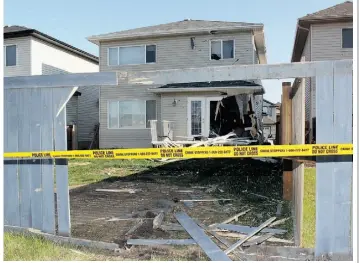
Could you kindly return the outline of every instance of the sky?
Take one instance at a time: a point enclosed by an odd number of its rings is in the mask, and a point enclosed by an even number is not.
[[[59,1],[47,0],[4,0],[4,7],[5,25],[20,25],[32,28],[98,56],[98,46],[89,42],[86,37],[94,35],[159,24],[189,19],[264,23],[265,38],[267,50],[267,64],[290,63],[294,40],[297,19],[307,14],[315,12],[343,2],[344,0],[226,0],[139,0],[63,0]],[[267,80],[262,82],[266,91],[264,98],[275,103],[281,101],[281,82],[287,80]]]

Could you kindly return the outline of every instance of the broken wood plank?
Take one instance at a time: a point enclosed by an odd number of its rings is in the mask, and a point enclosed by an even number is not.
[[[290,219],[292,218],[290,217],[289,217],[275,221],[271,224],[268,226],[271,227],[282,224],[289,220]]]
[[[218,235],[226,237],[235,238],[244,238],[247,236],[244,234],[228,232],[217,232]],[[269,242],[278,243],[289,244],[293,244],[294,242],[295,241],[283,239],[272,237],[267,240]],[[253,241],[257,238],[262,237],[260,236],[253,236],[252,238],[247,241]]]
[[[160,228],[165,231],[185,231],[185,230],[180,224],[170,223],[169,224],[161,225]]]
[[[242,244],[248,240],[263,229],[264,228],[273,222],[276,218],[277,217],[272,217],[266,221],[257,228],[256,228],[248,235],[244,238],[240,240],[234,244],[226,250],[224,252],[227,254],[231,253],[233,251],[238,247],[242,245]]]
[[[273,236],[275,234],[271,233],[267,233],[269,234],[266,234],[262,236],[260,236],[252,241],[248,241],[246,242],[241,246],[246,247],[247,247],[255,245],[258,245],[262,243]]]
[[[133,194],[142,190],[134,189],[97,189],[94,191],[99,192],[107,192],[122,193],[129,193]]]
[[[237,221],[238,221],[238,217],[239,217],[243,215],[252,210],[253,209],[250,209],[246,210],[235,215],[223,221],[221,224],[226,224],[234,220]]]
[[[142,219],[138,219],[136,222],[136,224],[124,235],[126,236],[130,235],[136,231],[139,227],[143,225],[144,221]]]
[[[214,261],[230,261],[232,260],[205,234],[204,230],[199,227],[186,213],[182,212],[179,212],[175,214],[176,218],[183,227],[185,228],[188,233],[197,243],[203,250],[210,259]]]
[[[214,227],[217,228],[226,230],[231,231],[238,232],[246,234],[248,234],[257,229],[257,227],[253,227],[240,225],[226,224],[215,224]],[[265,228],[260,231],[264,233],[283,234],[287,232],[288,231],[281,229]]]
[[[128,239],[127,242],[128,245],[144,245],[148,246],[167,245],[197,245],[196,241],[195,241],[192,239]]]
[[[154,218],[153,223],[153,229],[157,229],[160,228],[161,225],[164,218],[164,212],[161,212]]]
[[[201,199],[203,200],[199,199],[195,199],[193,200],[187,199],[189,200],[185,199],[187,200],[178,200],[181,202],[208,202],[223,201],[229,201],[234,199]]]

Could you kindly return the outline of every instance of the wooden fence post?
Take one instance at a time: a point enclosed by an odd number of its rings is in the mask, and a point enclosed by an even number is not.
[[[291,92],[291,82],[282,82],[282,91],[281,114],[281,134],[280,138],[281,140],[280,144],[283,145],[290,144],[292,139],[292,104],[290,96]],[[293,181],[292,174],[292,161],[284,159],[283,162],[283,200],[292,200]]]

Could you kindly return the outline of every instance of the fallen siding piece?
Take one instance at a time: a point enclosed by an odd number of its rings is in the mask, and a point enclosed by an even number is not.
[[[97,189],[94,191],[99,192],[108,192],[123,193],[131,193],[131,194],[141,191],[137,189]]]
[[[226,237],[237,238],[245,238],[246,236],[246,235],[238,233],[224,232],[217,232],[218,235]],[[267,240],[269,242],[279,243],[288,244],[294,244],[294,241],[292,240],[281,239],[279,238],[272,237]],[[253,241],[257,238],[262,237],[260,236],[254,236],[247,241]]]
[[[153,223],[153,229],[157,229],[160,228],[161,225],[164,218],[164,212],[161,212],[154,218]]]
[[[214,227],[225,230],[243,233],[246,234],[248,234],[255,230],[258,227],[253,227],[240,225],[226,224],[215,224]],[[287,232],[287,231],[282,229],[265,228],[260,231],[264,233],[283,234]]]
[[[84,239],[77,238],[65,237],[55,235],[42,232],[38,230],[31,228],[26,228],[11,226],[6,226],[5,224],[4,228],[4,232],[17,233],[33,237],[42,237],[47,240],[60,244],[70,244],[76,246],[82,246],[92,248],[110,250],[115,250],[119,249],[119,248],[118,244],[105,242],[88,240]]]
[[[266,234],[262,236],[258,237],[252,241],[248,241],[246,242],[241,246],[245,247],[248,247],[254,245],[258,245],[262,243],[270,238],[274,235],[273,233],[270,233]]]
[[[145,245],[149,246],[166,245],[197,245],[197,243],[192,239],[128,239],[127,242],[128,245]]]
[[[221,224],[226,224],[234,220],[237,221],[238,221],[238,217],[239,217],[245,214],[250,211],[251,211],[251,209],[247,209],[249,210],[246,210],[231,217],[222,222]]]
[[[242,239],[237,242],[230,247],[226,250],[225,251],[226,254],[228,254],[235,250],[236,248],[240,246],[252,237],[259,232],[264,228],[273,222],[276,218],[277,217],[272,217],[266,221],[257,228],[254,229],[249,235]]]
[[[188,233],[197,243],[203,250],[210,259],[214,261],[230,261],[232,260],[205,234],[204,230],[199,227],[186,213],[182,212],[179,212],[175,214],[176,218],[183,227],[185,228]]]

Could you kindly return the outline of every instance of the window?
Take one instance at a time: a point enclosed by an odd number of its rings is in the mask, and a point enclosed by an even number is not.
[[[263,106],[263,113],[268,114],[268,108],[265,106]]]
[[[342,31],[342,48],[353,48],[353,29],[351,28],[343,28]]]
[[[146,100],[148,101],[140,100],[128,100],[124,101],[108,101],[108,129],[115,129],[128,128],[139,129],[150,128],[149,120],[156,119],[156,100]]]
[[[16,45],[9,45],[4,47],[4,53],[5,59],[4,57],[5,65],[6,66],[16,66],[17,57],[16,50]]]
[[[234,40],[215,40],[211,41],[211,60],[229,59],[234,58]]]
[[[156,63],[156,45],[142,45],[140,46],[130,46],[116,47],[112,47],[108,48],[108,66],[127,65],[131,65],[151,63]]]

